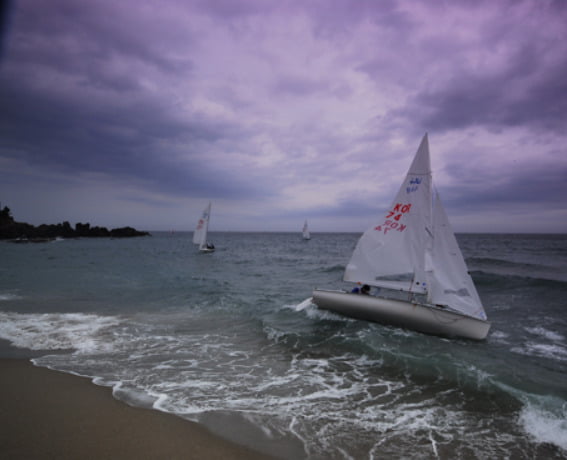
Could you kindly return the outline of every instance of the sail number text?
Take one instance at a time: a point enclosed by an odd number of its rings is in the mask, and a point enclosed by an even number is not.
[[[407,226],[399,222],[403,215],[409,213],[411,208],[411,203],[408,204],[398,203],[393,207],[393,209],[389,211],[383,224],[379,225],[375,228],[376,231],[383,232],[385,235],[388,231],[393,230],[401,232],[405,230]]]

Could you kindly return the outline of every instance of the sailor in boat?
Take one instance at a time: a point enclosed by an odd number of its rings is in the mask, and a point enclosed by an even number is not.
[[[212,243],[207,242],[206,244],[206,248],[210,250],[214,250],[215,248],[214,244]]]
[[[351,293],[357,293],[365,295],[369,295],[370,293],[370,286],[366,284],[364,284],[360,289],[358,286],[352,289]]]

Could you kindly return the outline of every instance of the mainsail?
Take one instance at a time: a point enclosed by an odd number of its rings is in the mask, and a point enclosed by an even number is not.
[[[367,230],[359,240],[344,274],[344,281],[359,282],[375,286],[420,293],[426,293],[427,281],[425,275],[425,250],[431,218],[431,174],[427,134],[423,139],[404,181],[384,218]]]
[[[344,280],[419,294],[426,294],[428,301],[434,304],[447,305],[467,315],[485,319],[485,313],[445,213],[437,194],[432,193],[433,188],[430,161],[428,138],[427,133],[423,138],[403,183],[385,216],[362,235],[345,270]]]

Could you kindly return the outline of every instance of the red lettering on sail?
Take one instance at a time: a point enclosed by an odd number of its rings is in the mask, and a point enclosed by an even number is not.
[[[405,214],[410,212],[411,208],[411,203],[406,204],[400,203],[396,203],[391,211],[390,210],[387,216],[386,215],[387,218],[391,217],[395,214],[398,213]]]
[[[410,212],[412,204],[410,203],[396,203],[390,211],[386,215],[384,223],[375,227],[374,230],[385,233],[386,235],[389,230],[395,230],[399,232],[403,232],[407,228],[407,224],[400,223],[400,221],[404,215]]]
[[[377,226],[373,229],[379,232],[382,232],[386,235],[389,230],[395,230],[399,232],[403,232],[407,227],[408,226],[395,221],[392,220],[386,219],[383,224]]]

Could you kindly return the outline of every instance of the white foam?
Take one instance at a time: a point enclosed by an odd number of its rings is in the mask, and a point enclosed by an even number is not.
[[[545,344],[529,342],[522,347],[515,347],[510,350],[514,352],[522,355],[546,358],[561,361],[567,361],[567,348],[557,344]]]
[[[506,333],[502,331],[494,330],[496,331],[491,332],[490,335],[490,339],[493,339],[497,341],[505,344],[508,343],[509,334]]]
[[[298,304],[296,305],[286,305],[283,307],[288,308],[297,311],[301,311],[305,310],[305,309],[313,306],[312,299],[313,298],[309,297]]]
[[[0,301],[7,301],[21,299],[22,297],[15,294],[9,293],[0,293]]]
[[[433,437],[431,430],[429,433],[429,439],[432,445],[432,448],[435,458],[439,458],[439,456],[437,448],[437,444],[434,438]]]
[[[132,406],[148,408],[153,407],[157,399],[159,398],[149,392],[125,386],[122,382],[113,382],[113,388],[112,392],[114,397],[123,401]],[[111,386],[106,384],[105,384],[105,386]]]
[[[304,312],[308,318],[313,319],[327,319],[345,321],[352,321],[352,319],[346,317],[332,312],[328,310],[320,309],[313,303],[312,297],[309,297],[298,304],[284,305],[283,308],[290,309],[297,312]]]
[[[524,328],[530,333],[542,337],[555,342],[560,341],[564,341],[565,337],[562,335],[555,332],[549,330],[543,327],[536,327],[532,328]]]
[[[302,376],[298,373],[289,373],[283,376],[275,377],[260,382],[255,386],[253,388],[254,391],[258,393],[260,392],[264,392],[272,388],[283,387],[301,379]]]
[[[98,335],[105,329],[121,323],[116,317],[104,317],[92,314],[73,313],[23,314],[8,312],[0,312],[0,337],[9,341],[16,347],[37,350],[75,349],[79,352],[92,352],[96,350],[110,351],[113,346]]]
[[[306,310],[306,314],[308,318],[312,319],[321,320],[329,320],[348,323],[356,321],[355,319],[345,316],[339,314],[331,311],[318,308],[315,304],[313,307]]]
[[[524,430],[537,442],[554,444],[562,449],[567,453],[567,404],[559,402],[554,404],[543,404],[539,403],[527,403],[520,414],[519,421]],[[553,409],[547,408],[552,406]]]
[[[265,329],[266,335],[268,339],[272,341],[277,342],[281,339],[286,337],[288,333],[286,330],[280,330],[270,326],[266,326]]]

